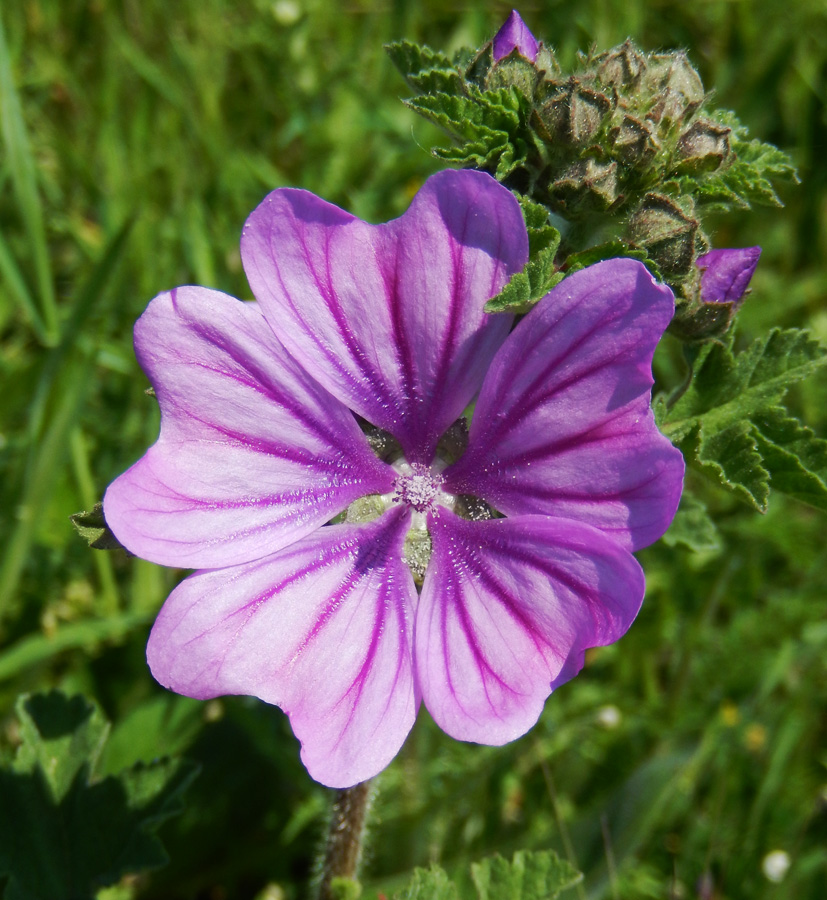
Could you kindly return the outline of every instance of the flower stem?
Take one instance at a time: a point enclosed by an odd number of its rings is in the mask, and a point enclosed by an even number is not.
[[[373,794],[372,781],[368,780],[347,789],[337,791],[333,804],[321,880],[317,900],[341,900],[352,897],[358,897],[360,892],[356,876],[361,857],[367,814]]]

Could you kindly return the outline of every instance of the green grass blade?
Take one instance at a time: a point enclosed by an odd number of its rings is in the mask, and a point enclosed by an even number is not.
[[[43,344],[49,344],[49,336],[44,322],[22,274],[1,232],[0,233],[0,276],[5,284],[9,295],[14,299],[33,329],[39,341]]]
[[[42,310],[45,344],[55,344],[59,337],[59,320],[42,207],[37,185],[36,167],[23,116],[20,98],[15,86],[9,49],[0,15],[0,127],[5,145],[15,194],[28,239],[34,264],[36,281]]]
[[[28,668],[47,661],[59,653],[78,648],[85,648],[102,641],[117,640],[134,628],[142,626],[153,618],[151,613],[137,613],[131,612],[103,619],[83,621],[64,625],[52,636],[39,633],[30,635],[21,639],[0,653],[0,681],[12,678]]]

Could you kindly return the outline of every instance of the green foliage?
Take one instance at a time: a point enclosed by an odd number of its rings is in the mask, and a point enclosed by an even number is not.
[[[381,45],[409,35],[417,44],[481,46],[495,32],[504,11],[488,4],[395,3],[367,11],[366,4],[143,0],[139,3],[0,3],[6,47],[0,53],[0,519],[4,596],[0,623],[0,759],[16,748],[15,697],[57,685],[96,698],[113,722],[94,777],[183,751],[203,766],[187,793],[187,809],[166,822],[162,837],[171,861],[136,880],[124,878],[116,900],[305,896],[330,797],[299,764],[299,748],[282,713],[244,697],[205,704],[169,695],[151,681],[144,659],[147,629],[180,574],[119,554],[91,552],[66,521],[72,510],[91,510],[107,483],[138,458],[157,435],[157,405],[147,397],[130,341],[134,322],[156,292],[191,282],[250,297],[237,252],[239,231],[248,213],[270,189],[285,184],[309,189],[373,222],[400,215],[425,177],[445,163],[421,150],[435,145],[449,150],[445,132],[398,102],[403,86]],[[564,894],[593,900],[693,897],[701,888],[729,900],[824,900],[827,830],[824,829],[826,630],[822,618],[827,591],[821,513],[773,494],[765,517],[691,470],[678,518],[664,541],[640,553],[647,580],[646,600],[634,627],[617,646],[590,651],[585,672],[553,693],[537,726],[525,738],[500,748],[461,744],[438,732],[424,709],[401,755],[382,776],[362,880],[366,900],[400,891],[414,869],[435,861],[468,881],[471,862],[496,852],[552,847],[586,874],[583,884]],[[736,111],[752,132],[792,153],[805,187],[787,190],[771,171],[765,174],[786,207],[705,220],[714,247],[763,246],[752,294],[738,312],[740,334],[748,342],[773,327],[806,328],[826,342],[827,167],[824,167],[827,24],[822,1],[631,5],[623,0],[542,1],[522,11],[535,35],[552,40],[563,68],[574,68],[577,49],[608,48],[632,36],[643,49],[686,47],[716,102]],[[798,422],[805,422],[819,438],[827,436],[827,389],[822,376],[797,384],[790,401],[795,423],[768,413],[749,421],[772,492],[802,481],[798,463],[820,480],[822,446]],[[472,60],[437,55],[419,73],[413,91],[451,93]],[[683,378],[680,349],[668,338],[659,350],[658,389],[670,392]],[[762,875],[761,860],[773,848],[790,853],[791,869],[781,885]],[[742,206],[720,178],[694,179],[696,205],[713,209],[707,198],[723,191],[731,206]],[[716,526],[718,553],[692,523],[701,502]],[[508,133],[489,163],[531,152]],[[611,236],[599,232],[600,216],[570,238],[604,244]],[[791,450],[769,468],[763,432],[775,448]],[[49,294],[55,295],[57,328],[49,329]],[[809,504],[822,492],[805,476]],[[135,221],[126,239],[117,243],[124,222]]]
[[[472,866],[472,876],[479,900],[552,900],[565,890],[579,883],[583,876],[569,864],[550,851],[532,852],[518,851],[510,862],[499,856],[492,857]]]
[[[457,886],[439,866],[432,866],[430,870],[416,869],[413,878],[405,890],[395,895],[395,900],[482,900],[553,900],[561,893],[582,881],[582,875],[551,851],[517,851],[510,862],[498,855],[471,865],[471,876],[474,890],[460,890]]]
[[[662,539],[667,546],[682,545],[697,552],[718,550],[722,544],[715,525],[702,501],[685,489],[677,513],[669,529]]]
[[[724,210],[733,207],[747,209],[754,205],[776,207],[784,206],[773,186],[773,182],[798,182],[798,175],[788,156],[776,147],[756,139],[748,139],[748,131],[731,111],[718,114],[718,120],[732,128],[732,147],[735,158],[731,164],[703,180],[694,191],[695,198],[701,203],[710,205],[719,210]]]
[[[549,223],[548,210],[541,205],[534,203],[525,197],[519,197],[520,202],[529,237],[529,260],[523,271],[515,274],[501,291],[487,302],[485,312],[501,312],[524,313],[543,297],[562,279],[563,275],[555,266],[554,261],[560,241],[560,232]]]
[[[395,895],[394,900],[461,900],[456,885],[450,879],[445,871],[436,865],[432,865],[430,869],[426,870],[418,868],[414,870],[413,877],[405,890]]]
[[[3,799],[3,814],[0,818],[0,874],[8,878],[4,896],[8,900],[92,900],[99,888],[115,883],[121,876],[160,866],[168,860],[155,831],[164,820],[180,811],[180,797],[197,772],[189,762],[166,760],[134,766],[114,776],[97,778],[96,769],[109,729],[99,710],[81,697],[52,692],[21,697],[17,705],[21,742],[12,767],[0,769],[0,795]]]
[[[827,510],[826,444],[779,406],[790,386],[812,374],[827,361],[827,353],[805,331],[773,329],[767,337],[756,339],[750,347],[736,355],[727,344],[706,344],[695,360],[691,384],[676,395],[660,426],[683,450],[689,461],[758,510],[766,512],[771,487]]]

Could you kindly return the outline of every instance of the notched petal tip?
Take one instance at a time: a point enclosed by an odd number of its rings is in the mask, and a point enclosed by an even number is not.
[[[552,689],[577,674],[585,649],[614,642],[629,628],[641,605],[644,587],[642,570],[632,555],[597,529],[575,521],[541,516],[524,516],[480,522],[467,522],[442,509],[429,517],[434,550],[416,616],[415,659],[424,702],[437,723],[454,738],[499,746],[522,735],[535,724]]]
[[[270,324],[291,355],[332,394],[373,425],[390,433],[401,443],[409,462],[430,462],[438,439],[478,391],[486,366],[508,332],[509,320],[484,315],[483,307],[526,262],[528,255],[527,233],[517,200],[488,173],[446,170],[428,178],[402,217],[382,225],[364,223],[311,195],[274,192],[249,218],[242,241],[242,258],[252,288]]]
[[[584,269],[566,278],[520,322],[495,357],[484,382],[472,419],[468,450],[445,474],[446,488],[454,493],[477,495],[507,515],[542,514],[574,518],[602,529],[626,548],[638,549],[657,539],[669,525],[676,509],[683,476],[683,457],[657,429],[650,406],[653,352],[674,312],[674,296],[667,286],[657,283],[647,269],[637,260],[615,259]]]
[[[328,394],[287,355],[258,309],[219,292],[196,287],[182,287],[154,298],[135,326],[136,353],[156,392],[161,411],[160,437],[144,456],[109,487],[103,505],[114,532],[131,552],[157,563],[188,568],[209,568],[238,564],[265,556],[319,527],[360,496],[390,490],[392,470],[374,456],[349,410]]]
[[[345,788],[375,775],[394,758],[413,724],[419,702],[411,671],[411,624],[417,592],[400,556],[410,517],[398,507],[369,524],[326,526],[273,556],[238,567],[198,572],[182,582],[168,598],[151,632],[146,656],[155,679],[176,692],[201,699],[228,694],[251,695],[281,707],[288,715],[294,732],[302,745],[302,758],[312,777],[330,787]]]

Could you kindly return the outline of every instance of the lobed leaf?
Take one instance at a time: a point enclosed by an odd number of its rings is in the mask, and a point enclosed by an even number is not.
[[[752,416],[753,432],[759,450],[770,473],[770,484],[772,488],[827,512],[827,441],[816,437],[812,431],[780,407],[774,407]]]
[[[692,382],[664,413],[659,407],[663,430],[683,451],[688,460],[758,510],[766,511],[771,487],[821,508],[827,508],[827,444],[785,412],[780,405],[789,386],[814,373],[827,359],[824,349],[804,331],[775,329],[736,356],[726,344],[709,343],[697,353]]]
[[[717,117],[721,123],[732,128],[731,145],[734,152],[734,161],[724,168],[698,181],[690,190],[702,203],[710,202],[714,208],[749,208],[752,204],[779,207],[784,206],[774,189],[773,181],[799,181],[796,170],[787,154],[774,146],[756,139],[747,140],[747,131],[732,113],[721,111]]]
[[[196,767],[182,760],[161,760],[148,765],[138,764],[114,777],[96,778],[94,773],[110,727],[97,708],[80,696],[70,697],[56,691],[19,698],[17,706],[22,742],[12,767],[0,769],[0,795],[3,799],[0,821],[0,875],[7,878],[4,900],[91,900],[100,888],[117,882],[123,875],[162,865],[168,859],[154,831],[163,820],[180,811],[180,796],[196,774]]]
[[[478,900],[552,900],[565,890],[582,881],[582,874],[578,872],[567,862],[561,859],[552,851],[517,851],[510,862],[498,855],[471,866],[472,878],[477,891]]]
[[[704,504],[696,497],[685,490],[675,517],[669,529],[663,536],[663,540],[666,545],[672,547],[679,545],[683,545],[694,551],[712,551],[720,548],[720,543],[715,525],[708,513]]]

